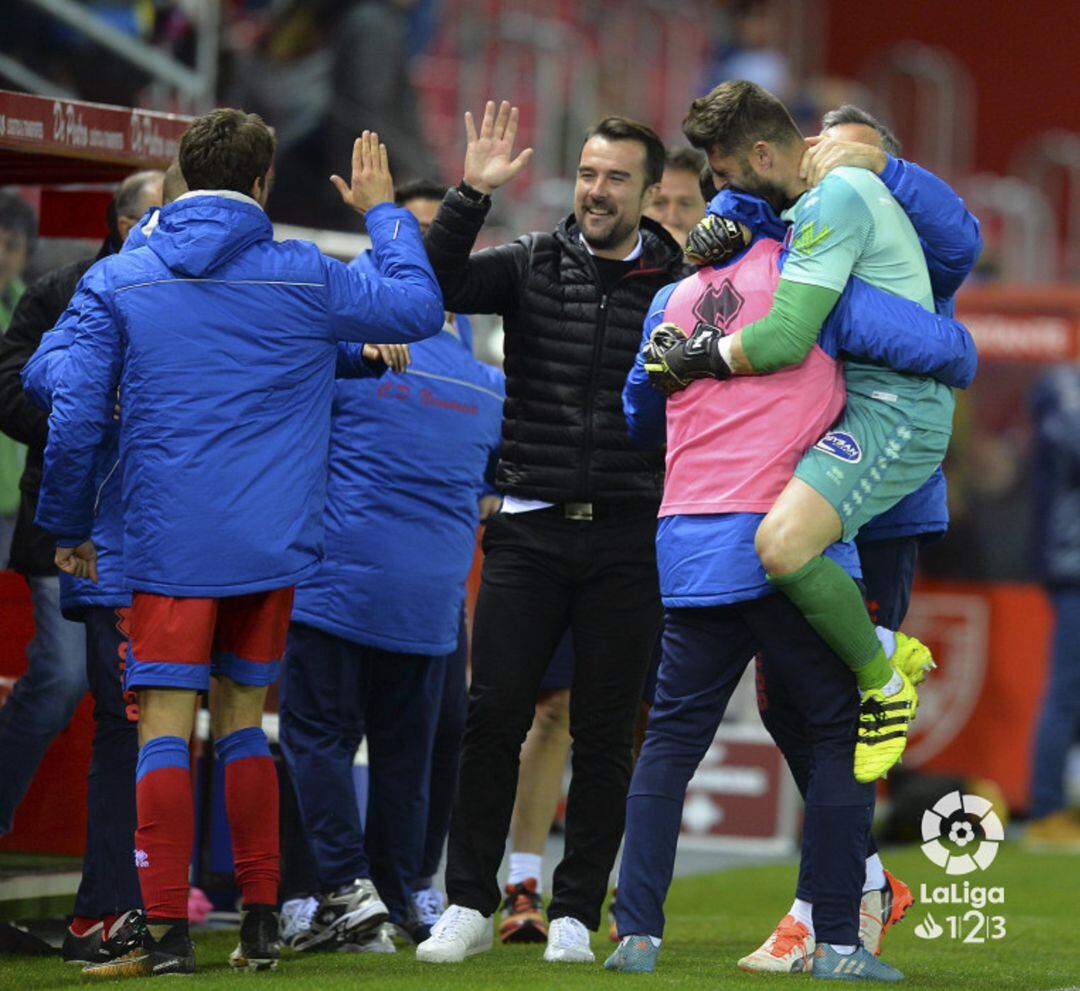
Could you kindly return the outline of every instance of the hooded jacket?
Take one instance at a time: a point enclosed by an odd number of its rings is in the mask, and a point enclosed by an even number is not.
[[[424,253],[415,217],[386,203],[368,210],[367,225],[383,277],[356,272],[303,241],[274,242],[269,220],[257,202],[238,193],[194,191],[164,208],[146,245],[121,254],[86,295],[63,371],[55,385],[37,523],[69,545],[88,538],[93,526],[95,463],[111,424],[118,385],[121,398],[120,454],[123,476],[123,553],[126,585],[133,590],[176,596],[216,597],[252,593],[291,585],[316,568],[320,559],[331,402],[338,341],[410,342],[437,333],[443,322],[443,303]]]

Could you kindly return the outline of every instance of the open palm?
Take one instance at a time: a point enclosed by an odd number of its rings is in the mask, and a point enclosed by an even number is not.
[[[478,136],[471,111],[465,113],[467,144],[464,173],[464,179],[470,186],[488,194],[518,174],[532,157],[533,150],[527,147],[514,158],[513,149],[519,118],[519,110],[505,100],[499,105],[497,115],[495,102],[488,100]]]

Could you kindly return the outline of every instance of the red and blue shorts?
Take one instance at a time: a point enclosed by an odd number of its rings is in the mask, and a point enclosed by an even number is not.
[[[206,692],[209,688],[211,675],[228,677],[241,685],[267,686],[277,681],[292,609],[294,588],[290,587],[250,594],[223,598],[174,597],[135,591],[130,609],[125,689],[164,687]]]

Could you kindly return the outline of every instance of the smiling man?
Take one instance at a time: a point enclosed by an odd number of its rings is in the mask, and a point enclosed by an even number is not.
[[[528,149],[514,157],[517,109],[488,102],[479,134],[468,114],[464,181],[447,194],[425,240],[448,309],[469,312],[504,315],[507,388],[497,485],[504,496],[503,509],[486,525],[484,565],[474,625],[470,701],[446,871],[449,907],[417,950],[418,960],[454,963],[492,946],[491,916],[501,901],[497,878],[513,807],[521,746],[533,718],[538,689],[554,649],[567,627],[573,632],[575,659],[570,716],[574,747],[564,858],[555,873],[545,960],[592,961],[587,929],[595,930],[622,832],[634,722],[661,615],[655,553],[655,517],[662,492],[662,455],[636,449],[627,435],[619,394],[638,347],[640,328],[653,294],[684,271],[680,248],[660,225],[642,216],[643,204],[662,178],[665,146],[650,128],[622,117],[607,117],[588,134],[579,159],[573,211],[552,233],[530,233],[509,244],[470,254],[496,189],[519,173],[531,155]]]

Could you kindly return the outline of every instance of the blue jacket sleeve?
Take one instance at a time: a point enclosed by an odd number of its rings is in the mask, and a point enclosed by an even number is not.
[[[978,259],[982,246],[979,222],[949,185],[932,173],[911,162],[890,157],[880,177],[910,219],[922,244],[935,297],[946,299],[954,295]]]
[[[912,301],[892,295],[853,276],[823,327],[822,346],[831,353],[881,363],[897,371],[928,375],[952,387],[966,388],[974,378],[977,365],[976,347],[969,331],[949,314],[931,313]]]
[[[53,385],[52,406],[36,522],[43,529],[68,543],[89,539],[94,521],[95,471],[99,450],[103,446],[112,421],[123,356],[122,333],[101,277],[93,280],[84,279],[81,305],[62,368]]]
[[[52,405],[52,395],[60,368],[69,346],[74,339],[74,322],[77,312],[70,306],[54,329],[44,334],[40,344],[20,373],[24,391],[32,403],[48,412]]]
[[[335,374],[335,378],[347,378],[352,379],[381,377],[386,370],[386,366],[378,367],[369,364],[362,356],[363,344],[339,341],[337,344]]]
[[[442,329],[444,317],[442,296],[425,251],[416,219],[407,210],[380,203],[367,212],[366,221],[371,240],[374,266],[377,272],[367,271],[323,256],[328,296],[328,329],[332,339],[376,343],[407,343],[432,336]]]
[[[623,409],[629,435],[634,444],[641,448],[655,448],[663,445],[666,440],[666,398],[652,386],[645,371],[642,350],[653,330],[662,322],[666,305],[677,284],[671,284],[658,292],[649,308],[643,327],[642,347],[638,351],[622,392]]]

